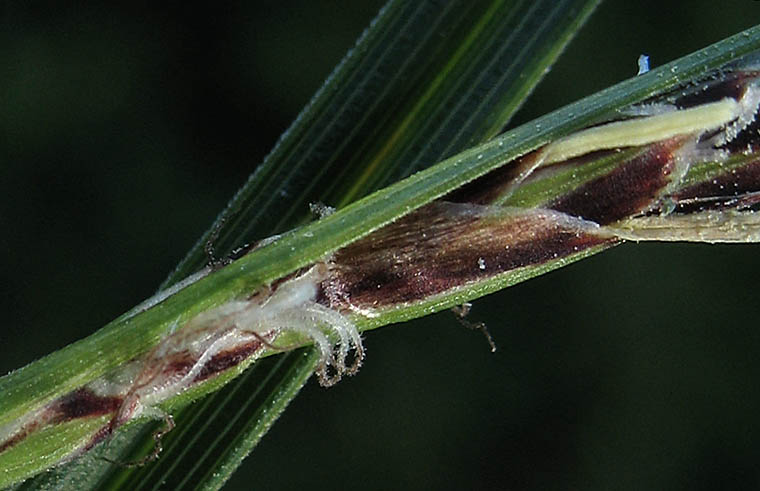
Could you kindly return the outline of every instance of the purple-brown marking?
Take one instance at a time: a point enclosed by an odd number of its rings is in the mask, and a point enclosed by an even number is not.
[[[747,196],[760,192],[760,160],[747,163],[738,168],[732,169],[712,179],[688,187],[674,194],[672,198],[677,204],[675,212],[686,214],[712,209],[737,208],[737,200],[742,200]],[[751,199],[750,205],[758,200]]]
[[[81,418],[97,417],[116,412],[123,402],[122,396],[99,396],[89,389],[85,388],[79,388],[55,400],[47,406],[38,418],[24,425],[12,436],[0,444],[0,453],[21,442],[29,435],[43,426],[59,424]]]
[[[502,195],[506,189],[514,183],[515,179],[519,179],[521,173],[525,172],[534,165],[535,161],[540,155],[540,151],[534,151],[495,169],[446,195],[442,200],[448,202],[486,205],[492,203]]]
[[[203,367],[193,381],[194,383],[202,381],[239,364],[256,353],[264,347],[264,343],[257,339],[231,349],[219,352],[213,356]]]
[[[50,423],[55,424],[79,418],[92,417],[96,417],[111,413],[117,410],[120,406],[122,402],[122,397],[116,396],[99,396],[92,391],[86,388],[80,388],[72,392],[63,396],[54,402],[48,410],[55,414],[55,417],[51,418]]]
[[[702,104],[719,101],[724,98],[729,97],[738,100],[743,96],[747,88],[748,84],[755,80],[760,76],[760,72],[756,71],[738,71],[734,72],[725,72],[720,75],[720,78],[715,78],[701,82],[694,83],[690,90],[683,90],[681,94],[674,100],[675,105],[682,109],[693,107]],[[655,101],[663,99],[658,97]]]
[[[650,146],[647,150],[627,161],[622,163],[609,173],[582,185],[571,192],[554,200],[549,208],[574,216],[605,225],[647,210],[654,203],[671,180],[671,175],[675,168],[674,151],[681,147],[685,141],[683,137],[676,137]]]
[[[35,431],[43,424],[37,421],[34,421],[26,425],[25,425],[18,431],[8,439],[0,444],[0,453],[14,446],[22,441],[29,435]]]
[[[140,375],[128,392],[102,397],[86,387],[79,388],[53,401],[33,420],[24,425],[9,438],[0,443],[0,453],[14,446],[36,431],[46,426],[58,424],[80,418],[89,418],[112,414],[112,419],[95,433],[84,447],[78,450],[76,454],[84,452],[109,436],[120,426],[130,419],[139,402],[139,393],[141,389],[148,388],[155,384],[160,388],[162,381],[169,384],[173,380],[178,380],[190,372],[198,361],[198,355],[185,350],[167,354],[160,358],[155,358],[155,353],[150,354]],[[264,339],[253,340],[215,354],[207,361],[189,385],[206,380],[242,362],[264,347]]]
[[[596,245],[614,243],[615,239],[600,233],[590,224],[546,210],[519,210],[435,202],[335,253],[331,278],[323,283],[325,298],[321,300],[334,308],[346,307],[371,308],[422,300],[445,291],[522,267],[538,264],[569,255]]]

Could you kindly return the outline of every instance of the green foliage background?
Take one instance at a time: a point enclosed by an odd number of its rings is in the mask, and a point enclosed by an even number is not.
[[[368,359],[360,374],[327,391],[310,382],[228,485],[228,489],[294,489],[308,485],[381,488],[705,487],[758,483],[760,439],[758,380],[760,339],[755,323],[760,309],[753,290],[759,264],[756,246],[642,245],[625,246],[478,301],[471,318],[487,322],[500,350],[492,355],[480,334],[465,330],[447,313],[367,334]],[[3,281],[0,371],[7,372],[86,335],[150,295],[197,239],[377,12],[382,1],[262,1],[159,12],[92,6],[63,11],[56,3],[2,7],[0,139],[4,165],[0,166],[0,266]],[[638,54],[648,53],[656,66],[757,23],[760,3],[748,0],[671,2],[631,2],[611,0],[601,6],[514,121],[523,122],[635,74]]]

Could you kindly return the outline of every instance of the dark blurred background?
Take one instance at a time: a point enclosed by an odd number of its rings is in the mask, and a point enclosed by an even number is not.
[[[362,488],[367,489],[604,489],[752,487],[760,486],[760,359],[759,306],[753,289],[760,270],[760,246],[654,245],[627,245],[475,302],[471,319],[486,321],[500,349],[492,355],[480,334],[462,328],[448,312],[366,334],[367,360],[359,375],[325,391],[312,380],[228,485],[228,489]],[[91,333],[151,294],[212,221],[370,21],[383,2],[283,0],[211,4],[199,9],[80,6],[66,10],[57,3],[3,3],[0,60],[0,263],[1,285],[0,372],[4,373]],[[610,0],[601,6],[515,120],[525,121],[636,74],[638,54],[647,53],[654,67],[755,24],[760,17],[760,2],[748,0],[671,2]]]

